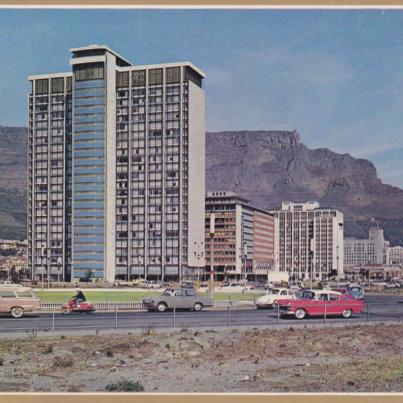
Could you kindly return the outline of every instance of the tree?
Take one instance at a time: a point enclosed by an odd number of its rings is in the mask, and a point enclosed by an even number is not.
[[[83,279],[85,282],[89,282],[92,280],[90,279],[94,277],[94,274],[92,270],[90,269],[88,269],[85,273],[85,275]]]

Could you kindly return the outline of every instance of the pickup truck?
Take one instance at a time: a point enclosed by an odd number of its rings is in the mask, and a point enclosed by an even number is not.
[[[294,316],[298,319],[303,319],[308,316],[342,316],[345,318],[349,318],[354,314],[361,314],[364,310],[364,299],[356,299],[350,295],[328,290],[304,290],[302,293],[300,298],[280,300],[277,301],[279,312],[281,316]]]

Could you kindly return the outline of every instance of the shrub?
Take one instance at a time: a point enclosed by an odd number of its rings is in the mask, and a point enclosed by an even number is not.
[[[49,344],[43,349],[42,353],[45,354],[49,354],[53,352],[53,344]]]
[[[105,389],[106,391],[113,392],[142,392],[144,391],[144,387],[140,382],[136,381],[123,380],[116,383],[108,384]]]
[[[57,357],[59,356],[55,357],[53,364],[53,368],[69,368],[73,367],[74,362],[72,358],[70,357]]]

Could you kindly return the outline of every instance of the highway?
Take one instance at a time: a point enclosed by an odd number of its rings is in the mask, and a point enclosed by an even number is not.
[[[162,328],[208,328],[228,326],[236,327],[247,326],[251,327],[301,324],[324,324],[324,317],[308,318],[301,321],[289,318],[278,318],[276,312],[272,310],[243,309],[235,308],[228,309],[212,310],[204,310],[200,312],[186,311],[169,311],[165,312],[129,311],[125,310],[104,312],[97,312],[90,314],[76,313],[65,316],[58,312],[52,313],[45,312],[27,315],[19,319],[14,319],[4,315],[0,316],[0,335],[11,333],[19,333],[48,331],[54,331],[71,334],[77,331],[92,331],[107,329],[139,329]],[[403,296],[370,295],[366,297],[365,301],[369,310],[360,315],[356,315],[349,319],[345,319],[338,317],[332,317],[326,318],[326,324],[332,324],[355,323],[371,321],[403,321]]]

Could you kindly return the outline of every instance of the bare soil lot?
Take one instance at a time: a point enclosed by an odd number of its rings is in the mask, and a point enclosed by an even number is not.
[[[378,324],[341,327],[317,328],[256,329],[242,330],[235,329],[196,331],[183,330],[172,333],[123,334],[84,336],[56,336],[0,340],[0,391],[27,391],[82,392],[105,391],[108,384],[124,381],[139,382],[144,386],[145,392],[344,392],[403,392],[403,325],[393,324]]]

